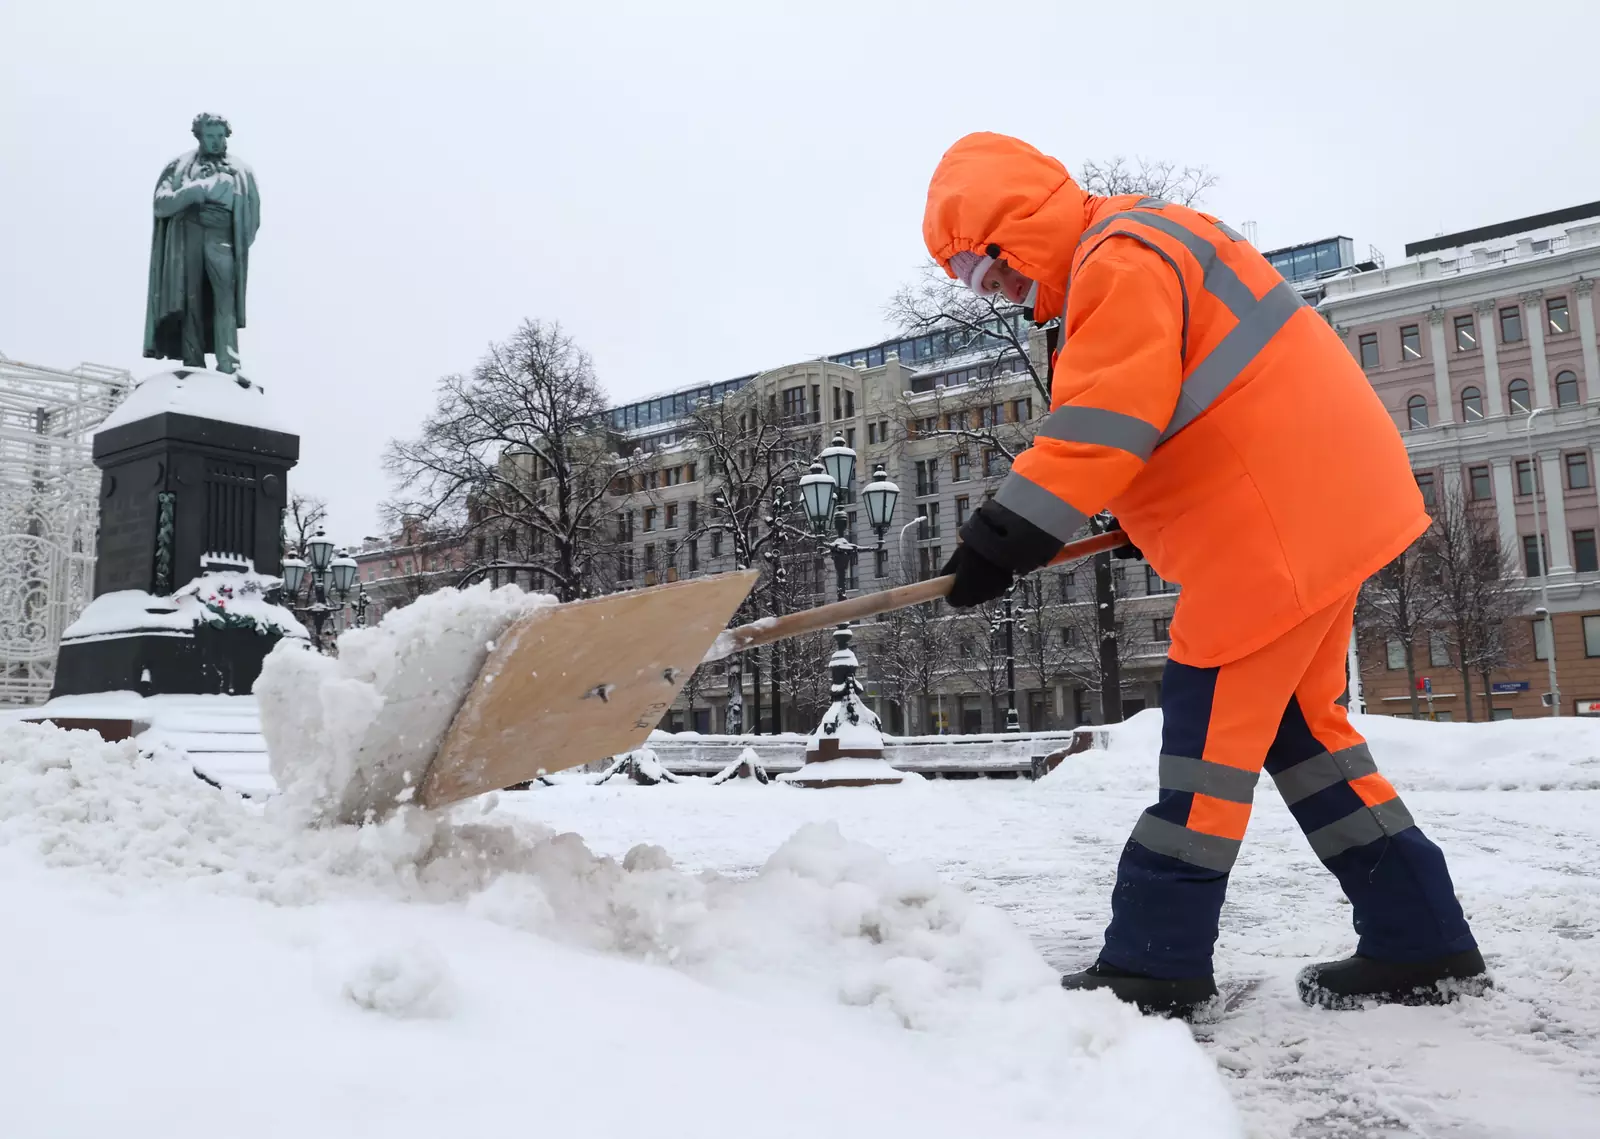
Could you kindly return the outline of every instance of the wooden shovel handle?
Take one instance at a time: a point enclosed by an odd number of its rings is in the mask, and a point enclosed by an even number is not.
[[[707,660],[719,659],[744,649],[764,645],[795,636],[828,629],[844,622],[885,613],[942,598],[948,595],[954,580],[951,574],[882,591],[873,592],[775,618],[767,618],[731,629],[722,635]],[[1111,531],[1068,543],[1052,560],[1050,565],[1057,565],[1124,545],[1128,539],[1119,531]]]

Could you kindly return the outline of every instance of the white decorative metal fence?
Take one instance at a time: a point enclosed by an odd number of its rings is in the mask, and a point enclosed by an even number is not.
[[[90,456],[93,431],[133,387],[129,372],[85,363],[68,371],[26,364],[0,355],[0,705],[36,705],[48,699],[61,634],[92,598],[100,478]]]

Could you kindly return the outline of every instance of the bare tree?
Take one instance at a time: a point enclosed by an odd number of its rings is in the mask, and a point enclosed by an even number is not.
[[[1105,162],[1084,161],[1077,181],[1087,193],[1103,197],[1133,194],[1141,194],[1192,207],[1196,206],[1219,181],[1218,176],[1206,166],[1178,166],[1170,161],[1137,157],[1131,161],[1118,154]]]
[[[933,691],[952,654],[950,622],[935,615],[933,603],[892,611],[865,628],[871,645],[870,666],[880,692],[898,704],[904,714],[906,735],[928,734],[924,698]]]
[[[999,730],[1003,722],[1004,698],[1008,691],[1007,661],[1005,643],[1004,601],[996,599],[962,611],[949,619],[949,633],[954,650],[950,658],[951,669],[963,678],[984,697],[988,706],[993,730]]]
[[[1412,717],[1420,714],[1414,649],[1419,639],[1424,638],[1439,616],[1442,601],[1435,579],[1425,535],[1361,587],[1357,613],[1357,626],[1386,653],[1388,644],[1397,642],[1403,649]]]
[[[762,577],[734,617],[738,623],[786,613],[806,603],[796,589],[791,568],[799,550],[797,539],[801,532],[789,521],[793,511],[789,488],[804,471],[804,450],[780,423],[764,417],[754,400],[733,399],[695,406],[690,415],[688,431],[706,468],[705,476],[711,491],[699,524],[690,528],[685,543],[708,535],[730,546],[736,569],[758,569]],[[752,724],[759,731],[763,707],[762,678],[767,678],[774,733],[782,730],[783,659],[789,654],[781,644],[747,651],[736,665],[751,674],[753,683]]]
[[[607,493],[627,486],[640,461],[617,456],[606,431],[607,398],[594,375],[590,359],[557,324],[525,320],[507,342],[492,344],[469,376],[449,375],[439,382],[436,402],[416,439],[391,441],[384,464],[403,494],[388,506],[393,515],[454,524],[461,534],[517,535],[517,557],[495,559],[492,569],[528,572],[536,585],[567,601],[604,588],[614,577],[618,548],[607,519]]]
[[[319,496],[296,492],[291,493],[287,510],[284,516],[284,539],[285,553],[303,551],[310,536],[314,535],[316,528],[328,517],[328,506],[326,500]]]
[[[1041,689],[1048,688],[1055,678],[1066,673],[1073,656],[1072,648],[1061,634],[1061,608],[1058,597],[1051,597],[1051,587],[1060,588],[1054,575],[1039,573],[1019,579],[1014,594],[1016,661]],[[1040,725],[1029,723],[1030,730],[1040,730]]]
[[[997,294],[980,296],[948,276],[942,267],[931,261],[923,263],[916,280],[901,287],[884,307],[888,320],[906,335],[920,335],[936,331],[955,331],[963,350],[986,357],[979,366],[983,378],[1026,372],[1041,400],[1048,405],[1050,390],[1048,372],[1034,361],[1030,346],[1030,321],[1024,310]]]
[[[1493,717],[1491,672],[1509,663],[1511,620],[1522,608],[1522,592],[1511,556],[1499,548],[1498,523],[1489,504],[1468,500],[1458,485],[1445,485],[1441,501],[1431,509],[1433,524],[1424,540],[1429,576],[1438,597],[1438,620],[1446,631],[1462,682],[1467,720],[1473,720],[1472,675],[1481,677],[1486,719]]]

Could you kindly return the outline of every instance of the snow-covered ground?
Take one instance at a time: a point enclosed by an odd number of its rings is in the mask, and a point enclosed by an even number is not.
[[[1266,782],[1224,917],[1220,972],[1257,985],[1220,1022],[1195,1027],[1140,1017],[1103,994],[1063,994],[1054,970],[1084,965],[1097,949],[1118,850],[1154,784],[1157,713],[1122,728],[1111,752],[1082,754],[1040,784],[977,781],[818,791],[769,784],[559,785],[465,804],[445,819],[402,815],[374,828],[307,827],[291,798],[254,803],[199,782],[175,759],[44,726],[0,724],[0,881],[7,922],[0,946],[4,1136],[231,1137],[533,1133],[584,1136],[1214,1136],[1593,1137],[1600,1114],[1600,724],[1572,720],[1475,726],[1366,721],[1382,765],[1444,849],[1499,986],[1492,996],[1445,1009],[1307,1010],[1292,997],[1291,975],[1303,960],[1348,951],[1348,910]]]

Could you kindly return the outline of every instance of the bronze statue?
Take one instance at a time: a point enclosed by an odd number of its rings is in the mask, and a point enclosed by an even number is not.
[[[231,127],[221,116],[202,113],[191,124],[199,147],[171,161],[162,172],[154,193],[154,225],[148,286],[144,357],[182,360],[189,367],[205,368],[207,351],[216,357],[216,370],[233,374],[239,367],[238,330],[245,326],[249,249],[259,227],[260,199],[255,177],[249,167],[226,153]]]

